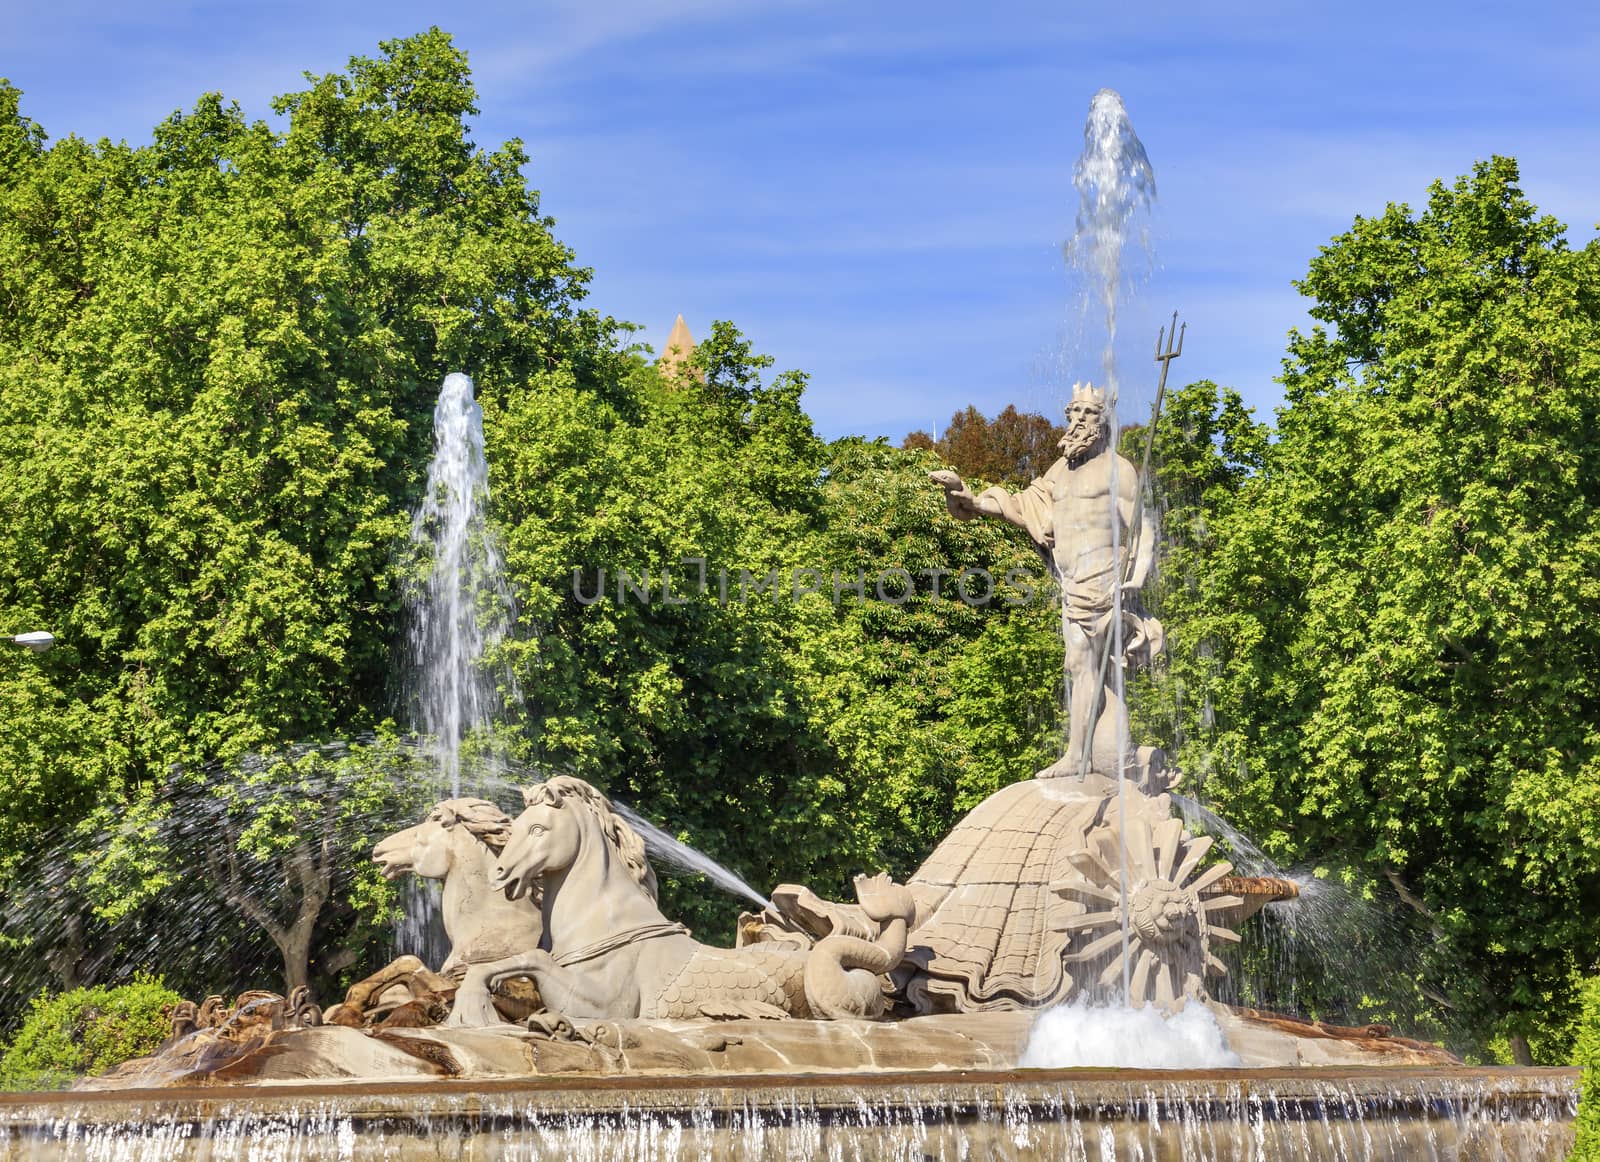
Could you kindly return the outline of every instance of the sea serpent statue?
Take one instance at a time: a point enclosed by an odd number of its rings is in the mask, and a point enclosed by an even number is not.
[[[466,968],[448,1024],[480,1027],[502,1022],[490,998],[496,985],[518,977],[533,978],[548,1010],[575,1019],[863,1018],[881,1016],[885,1009],[883,975],[900,963],[916,907],[910,891],[882,876],[856,878],[861,911],[880,929],[874,940],[842,935],[826,937],[810,949],[763,943],[732,949],[709,947],[693,939],[683,925],[667,920],[657,908],[654,878],[641,837],[616,813],[604,795],[578,778],[559,776],[523,792],[526,808],[514,822],[490,883],[513,901],[536,889],[542,890],[543,936],[539,948]]]

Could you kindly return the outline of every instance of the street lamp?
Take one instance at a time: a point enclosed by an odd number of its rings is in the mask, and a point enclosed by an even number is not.
[[[45,631],[32,631],[20,634],[8,636],[6,640],[36,653],[45,651],[51,648],[56,641],[52,633]]]

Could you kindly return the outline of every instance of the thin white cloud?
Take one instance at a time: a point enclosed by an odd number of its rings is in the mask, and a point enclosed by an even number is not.
[[[508,21],[491,43],[473,52],[474,72],[481,87],[510,89],[555,66],[575,64],[600,49],[634,44],[666,31],[709,23],[731,16],[747,16],[752,9],[746,0],[609,0],[605,4],[586,0],[550,0],[529,8],[523,21]],[[806,0],[763,0],[769,10],[802,6]]]

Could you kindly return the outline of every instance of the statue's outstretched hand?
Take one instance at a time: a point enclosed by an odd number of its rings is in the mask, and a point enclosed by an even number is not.
[[[949,470],[939,470],[929,473],[929,478],[943,488],[949,513],[955,518],[965,520],[974,518],[981,515],[977,500],[956,472]]]

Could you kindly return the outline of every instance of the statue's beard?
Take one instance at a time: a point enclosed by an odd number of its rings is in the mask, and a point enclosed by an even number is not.
[[[1105,426],[1104,422],[1083,420],[1070,427],[1060,443],[1061,450],[1069,463],[1076,464],[1098,452],[1104,444]]]

